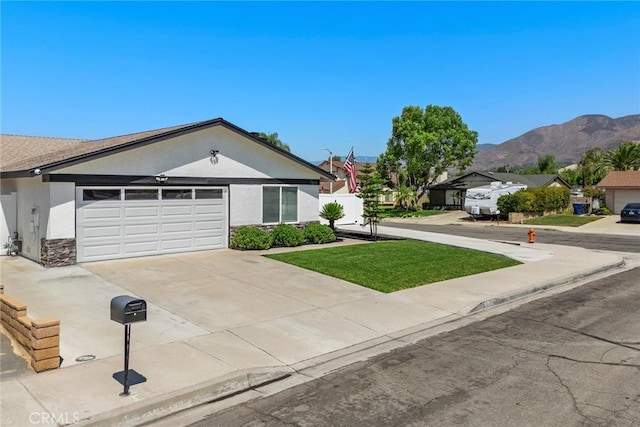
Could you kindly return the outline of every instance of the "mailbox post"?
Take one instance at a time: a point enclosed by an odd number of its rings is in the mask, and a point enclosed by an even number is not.
[[[111,320],[115,321],[124,325],[124,370],[113,374],[113,378],[124,386],[124,392],[120,395],[125,396],[129,394],[129,386],[146,382],[146,378],[132,369],[129,369],[129,363],[130,341],[131,323],[146,321],[147,316],[146,301],[125,295],[121,295],[113,298],[110,305]]]

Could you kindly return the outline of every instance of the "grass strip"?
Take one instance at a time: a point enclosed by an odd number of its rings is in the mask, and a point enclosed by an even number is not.
[[[532,218],[524,221],[525,224],[534,225],[552,225],[557,226],[578,227],[603,218],[599,216],[590,216],[568,215],[551,215],[542,217]]]

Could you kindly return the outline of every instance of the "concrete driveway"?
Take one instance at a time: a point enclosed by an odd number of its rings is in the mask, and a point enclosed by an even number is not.
[[[2,258],[2,278],[6,293],[27,304],[29,317],[58,317],[62,322],[61,349],[63,367],[77,364],[76,357],[93,354],[98,359],[122,354],[123,327],[110,319],[110,302],[113,297],[124,294],[144,298],[148,304],[148,321],[132,326],[132,348],[139,351],[168,343],[193,339],[194,345],[243,347],[252,355],[264,358],[265,365],[278,365],[282,363],[243,341],[238,335],[259,336],[266,323],[278,324],[277,319],[286,316],[298,319],[298,331],[290,330],[290,335],[304,335],[328,322],[344,332],[345,341],[322,343],[323,352],[352,344],[347,337],[354,333],[358,341],[374,337],[372,331],[320,309],[379,294],[378,292],[347,282],[261,257],[261,252],[242,252],[231,250],[210,251],[89,263],[53,269],[47,269],[21,258]]]

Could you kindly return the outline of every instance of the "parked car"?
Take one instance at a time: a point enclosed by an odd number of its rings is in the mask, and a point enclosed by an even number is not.
[[[633,203],[628,203],[621,211],[620,216],[621,222],[640,222],[640,202],[635,202]]]

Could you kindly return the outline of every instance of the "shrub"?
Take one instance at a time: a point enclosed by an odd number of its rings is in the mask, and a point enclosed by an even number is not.
[[[595,212],[594,213],[598,215],[612,215],[612,214],[611,210],[606,207],[603,207],[601,208]]]
[[[270,248],[273,242],[272,234],[260,228],[252,226],[244,226],[238,228],[231,240],[231,247],[235,249],[256,250],[265,250]]]
[[[543,187],[539,188],[522,190],[509,195],[501,196],[498,200],[498,208],[503,216],[507,216],[511,212],[542,213],[546,211],[559,211],[567,208],[570,200],[570,191],[565,187]]]
[[[310,223],[305,227],[304,232],[304,237],[307,241],[311,243],[318,244],[334,242],[336,239],[334,232],[329,226],[318,223]]]
[[[345,216],[344,211],[342,205],[336,202],[332,202],[324,205],[321,210],[319,215],[320,217],[329,221],[329,227],[333,230],[335,230],[335,221],[339,220]]]
[[[273,238],[273,244],[277,246],[282,246],[291,247],[298,246],[302,244],[304,240],[304,236],[302,231],[295,227],[291,225],[287,224],[279,224],[273,229],[271,233]]]

